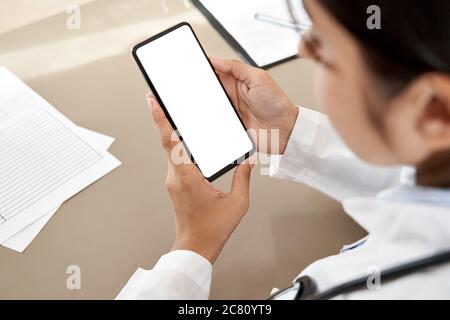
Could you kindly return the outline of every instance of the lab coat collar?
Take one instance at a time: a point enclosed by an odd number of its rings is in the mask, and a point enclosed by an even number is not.
[[[450,190],[425,188],[409,185],[405,185],[381,192],[376,198],[355,198],[344,201],[343,205],[346,212],[362,227],[370,234],[370,238],[376,238],[395,243],[400,245],[405,244],[415,246],[431,246],[437,249],[444,249],[449,247],[450,243]]]
[[[446,207],[450,209],[450,190],[444,189],[433,188],[429,188],[412,185],[404,185],[385,190],[378,195],[377,198],[388,201],[398,203],[411,203],[422,204],[432,206],[440,206]]]

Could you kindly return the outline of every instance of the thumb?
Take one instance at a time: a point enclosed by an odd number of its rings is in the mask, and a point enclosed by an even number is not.
[[[231,60],[223,60],[215,58],[211,58],[211,62],[216,71],[221,73],[230,74],[235,78],[242,82],[246,83],[250,81],[252,77],[255,73],[255,71],[260,71],[260,69],[250,66],[239,61]]]
[[[247,163],[240,164],[237,169],[236,169],[233,177],[231,193],[237,195],[247,198],[249,197],[249,190],[251,173],[253,166],[253,165],[246,162]]]

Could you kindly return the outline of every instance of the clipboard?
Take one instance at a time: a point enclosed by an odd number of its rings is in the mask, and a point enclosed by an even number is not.
[[[298,58],[298,55],[291,55],[287,57],[274,62],[262,65],[259,65],[234,37],[232,36],[222,24],[201,2],[201,0],[191,0],[192,4],[200,11],[216,30],[225,40],[245,61],[251,65],[265,70],[269,69],[273,67],[284,63]]]

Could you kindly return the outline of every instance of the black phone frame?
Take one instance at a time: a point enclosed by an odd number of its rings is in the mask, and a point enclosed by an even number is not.
[[[187,22],[182,22],[157,34],[139,43],[133,47],[132,54],[141,72],[154,95],[164,112],[164,113],[172,127],[177,133],[181,142],[182,142],[187,153],[202,175],[210,182],[214,181],[246,160],[256,151],[256,146],[251,136],[249,135],[245,126],[223,85],[200,42],[191,25]],[[141,47],[157,39],[170,33],[183,26],[189,27],[210,66],[230,103],[244,129],[252,142],[252,149],[247,153],[226,166],[210,177],[205,177],[201,171],[183,138],[177,128],[175,124],[151,80],[139,59],[137,55],[137,50]]]

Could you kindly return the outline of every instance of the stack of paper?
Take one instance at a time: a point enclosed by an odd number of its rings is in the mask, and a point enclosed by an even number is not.
[[[22,253],[54,214],[62,203],[120,165],[120,162],[106,151],[115,139],[79,127],[66,118],[35,92],[5,68],[1,66],[0,71],[0,244]]]

